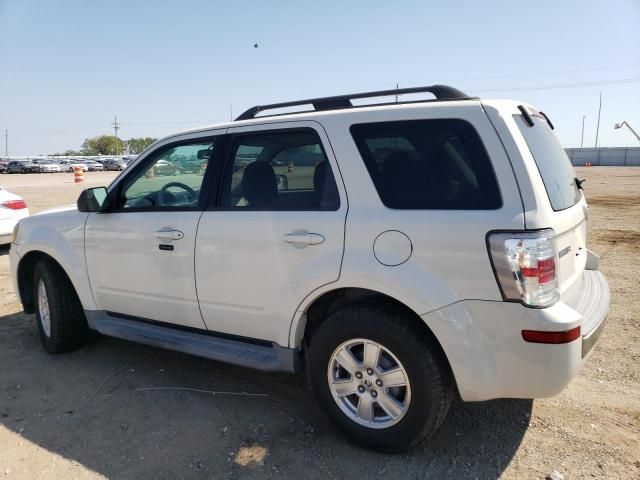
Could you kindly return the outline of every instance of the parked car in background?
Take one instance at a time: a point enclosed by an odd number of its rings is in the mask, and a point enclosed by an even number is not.
[[[103,171],[104,169],[103,165],[100,163],[96,161],[92,160],[87,160],[83,163],[87,166],[89,172],[90,171]]]
[[[39,165],[42,173],[57,173],[61,172],[60,165],[51,160],[34,160],[33,163]]]
[[[28,216],[29,212],[26,203],[21,197],[6,190],[0,187],[0,245],[9,244],[11,241],[13,229],[19,220]]]
[[[41,166],[31,161],[24,161],[11,161],[7,166],[7,173],[11,174],[16,173],[41,173]]]
[[[84,172],[88,171],[88,168],[86,164],[82,162],[75,160],[60,160],[59,163],[61,165],[61,169],[65,171],[72,172],[73,172],[74,168],[74,166],[78,166],[81,167]]]
[[[165,160],[158,160],[152,168],[154,175],[176,175],[180,173],[180,168],[175,164]]]
[[[186,160],[184,161],[180,161],[177,163],[178,167],[182,173],[200,173],[204,170],[202,166],[204,164],[206,168],[206,161],[200,160]]]
[[[127,166],[126,162],[120,159],[105,159],[107,160],[103,160],[103,169],[107,171],[120,171],[124,170]]]

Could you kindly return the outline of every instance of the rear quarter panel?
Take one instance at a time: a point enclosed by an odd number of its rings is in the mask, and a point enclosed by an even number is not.
[[[519,115],[518,104],[529,105],[512,101],[492,101],[483,103],[483,107],[503,142],[512,164],[523,200],[525,225],[526,229],[534,229],[553,228],[556,236],[556,245],[559,252],[570,250],[558,260],[559,291],[561,295],[571,287],[584,271],[587,258],[586,235],[587,202],[584,196],[572,207],[558,211],[553,210],[541,176],[534,158],[512,115]]]

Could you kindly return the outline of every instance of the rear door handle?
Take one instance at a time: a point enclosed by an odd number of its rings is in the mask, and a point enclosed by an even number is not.
[[[165,241],[181,240],[184,236],[184,233],[178,230],[168,227],[166,227],[158,231],[154,232],[154,236],[159,239]]]
[[[317,245],[322,243],[325,241],[325,237],[323,235],[316,233],[312,233],[304,231],[297,231],[284,235],[284,241],[291,244],[298,245]]]

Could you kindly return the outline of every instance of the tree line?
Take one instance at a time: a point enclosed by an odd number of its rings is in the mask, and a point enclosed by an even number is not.
[[[121,155],[125,154],[138,155],[150,145],[156,141],[156,138],[146,137],[133,138],[126,140],[121,139],[112,135],[102,135],[95,137],[85,139],[81,146],[80,150],[68,150],[62,153],[57,153],[52,155],[79,156],[112,155]]]

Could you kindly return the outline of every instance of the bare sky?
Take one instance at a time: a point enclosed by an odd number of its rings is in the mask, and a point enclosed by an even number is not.
[[[473,95],[494,98],[515,98],[535,105],[550,115],[563,145],[580,146],[582,116],[586,116],[584,146],[594,146],[599,92],[603,93],[600,146],[640,146],[628,130],[613,130],[614,123],[626,120],[640,132],[640,0],[490,1],[425,2],[421,1],[235,1],[231,2],[114,0],[109,2],[0,0],[0,131],[9,130],[9,155],[38,155],[79,148],[86,137],[111,133],[114,114],[122,122],[121,137],[163,136],[176,131],[229,119],[231,105],[235,114],[254,104],[378,89],[443,83],[453,85]],[[0,155],[5,151],[4,136],[0,142]]]

